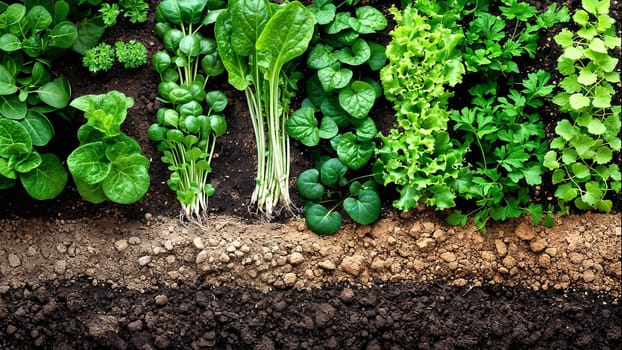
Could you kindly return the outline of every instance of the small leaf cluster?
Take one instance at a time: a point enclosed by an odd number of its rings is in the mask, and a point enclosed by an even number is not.
[[[596,209],[603,212],[610,212],[613,202],[607,197],[612,193],[619,193],[621,188],[621,175],[619,165],[615,163],[614,153],[620,151],[621,106],[612,104],[612,99],[620,85],[620,74],[615,70],[620,60],[613,55],[614,50],[620,47],[620,39],[615,32],[615,20],[609,16],[610,4],[609,0],[582,0],[583,9],[576,11],[572,18],[578,29],[574,31],[564,29],[554,37],[555,42],[561,46],[563,53],[558,60],[557,70],[565,77],[559,84],[560,91],[553,100],[570,118],[559,121],[555,129],[556,136],[550,144],[550,149],[545,156],[544,165],[553,172],[552,181],[556,186],[555,196],[559,201],[562,212],[568,212],[571,203],[580,210]]]
[[[149,127],[148,135],[151,140],[158,142],[158,150],[163,153],[161,160],[167,164],[171,174],[166,184],[175,192],[186,219],[200,223],[208,205],[208,197],[215,193],[215,189],[208,181],[208,175],[212,172],[211,161],[214,156],[217,138],[223,136],[227,130],[227,124],[223,112],[228,102],[225,94],[217,89],[206,93],[206,87],[210,76],[221,74],[225,70],[217,54],[215,40],[201,34],[200,29],[213,23],[218,12],[217,8],[210,8],[207,1],[190,1],[164,0],[158,5],[156,15],[157,19],[156,32],[159,38],[163,40],[166,51],[159,51],[152,57],[152,65],[159,74],[161,81],[158,86],[158,99],[166,105],[157,111],[156,122]]]
[[[539,33],[542,29],[549,28],[560,22],[568,22],[569,16],[567,8],[563,7],[558,10],[555,2],[542,13],[538,13],[536,7],[526,2],[515,0],[500,0],[501,4],[498,8],[500,15],[493,15],[486,6],[480,6],[475,12],[468,28],[465,32],[465,46],[463,56],[467,71],[485,73],[489,71],[500,73],[519,73],[519,68],[514,58],[526,55],[531,58],[535,57],[539,37]],[[513,33],[507,36],[508,29]]]
[[[394,184],[400,196],[392,206],[405,211],[423,204],[441,209],[450,208],[455,205],[455,182],[463,165],[464,149],[457,148],[451,143],[448,131],[448,124],[451,113],[448,106],[448,99],[453,95],[447,88],[459,84],[465,71],[459,46],[465,36],[455,22],[460,21],[465,2],[443,6],[430,6],[446,2],[417,2],[399,11],[395,8],[390,9],[397,23],[390,35],[392,39],[385,51],[389,62],[381,71],[380,76],[386,98],[393,103],[396,114],[396,126],[386,135],[381,135],[382,144],[377,151],[379,158],[376,166],[382,170],[382,177],[385,185]]]
[[[111,69],[115,62],[115,57],[126,69],[133,68],[137,68],[147,63],[147,50],[145,45],[135,40],[130,40],[127,42],[117,41],[114,47],[107,43],[103,42],[85,51],[82,61],[84,66],[91,72],[96,73],[102,71],[107,71]]]
[[[70,7],[65,1],[58,1],[55,6],[25,5],[18,3],[7,5],[0,2],[0,189],[12,188],[19,180],[29,195],[37,200],[50,199],[61,193],[67,181],[68,176],[58,157],[50,153],[40,154],[37,148],[47,145],[55,134],[54,126],[49,118],[51,114],[66,107],[70,98],[70,85],[64,77],[55,77],[52,70],[52,63],[59,54],[71,47],[78,36],[76,26],[66,19]]]
[[[138,201],[147,192],[150,183],[149,170],[150,161],[141,152],[140,146],[135,140],[121,131],[121,124],[125,121],[128,108],[132,107],[134,103],[133,99],[117,91],[111,91],[105,94],[97,95],[84,95],[73,100],[70,105],[83,112],[87,122],[80,127],[77,133],[80,144],[67,158],[67,164],[78,191],[84,200],[94,203],[100,203],[106,200],[121,204],[129,204]]]
[[[529,188],[541,184],[545,170],[542,163],[547,144],[544,125],[537,111],[544,104],[543,100],[551,95],[555,85],[549,84],[550,74],[542,70],[538,70],[510,89],[506,95],[500,93],[501,88],[495,80],[475,85],[469,91],[473,98],[471,104],[452,114],[453,129],[457,131],[455,137],[461,148],[470,150],[466,157],[468,166],[464,168],[456,184],[459,196],[467,200],[475,203],[476,209],[469,213],[464,213],[460,210],[454,210],[447,220],[451,223],[464,225],[471,216],[476,226],[483,231],[488,220],[504,220],[520,216],[526,211],[531,212],[534,224],[539,223],[543,212],[542,206],[531,202]],[[550,224],[552,219],[549,215],[546,223]]]
[[[147,17],[147,12],[150,6],[143,0],[119,0],[118,2],[108,3],[102,3],[99,9],[103,22],[106,27],[114,26],[117,22],[118,16],[123,12],[123,16],[129,18],[131,23],[142,23],[146,21]]]
[[[346,179],[347,173],[361,170],[372,159],[376,146],[374,139],[379,131],[370,113],[376,101],[382,94],[382,89],[373,76],[387,62],[383,46],[369,39],[370,35],[387,28],[387,20],[382,12],[370,6],[361,6],[339,11],[331,0],[316,0],[309,7],[317,22],[316,31],[306,60],[307,66],[313,73],[306,83],[307,98],[303,102],[302,107],[294,112],[286,122],[287,133],[294,139],[316,150],[317,168],[307,170],[298,176],[297,189],[305,201],[305,215],[308,226],[315,232],[324,234],[335,233],[342,225],[341,213],[335,211],[341,202],[345,211],[356,223],[369,224],[379,217],[380,201],[375,184],[369,181],[363,185],[357,181],[351,182]],[[308,191],[309,185],[317,190],[322,189],[322,194]],[[329,203],[338,203],[330,209],[324,206]],[[341,174],[334,178],[326,173]],[[316,179],[315,183],[310,182],[311,177]]]
[[[303,171],[297,178],[296,187],[299,193],[305,200],[305,220],[308,226],[313,232],[324,235],[334,234],[341,228],[343,221],[341,214],[336,210],[341,204],[346,213],[356,222],[363,225],[371,224],[381,216],[381,203],[375,180],[369,180],[362,183],[358,180],[350,181],[344,177],[349,169],[337,158],[331,158],[318,164],[320,169],[314,168]],[[345,197],[342,193],[342,187],[347,187],[349,192]],[[329,208],[326,203],[333,203]]]

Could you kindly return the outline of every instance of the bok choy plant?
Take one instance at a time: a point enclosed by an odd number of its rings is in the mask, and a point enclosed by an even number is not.
[[[219,54],[228,73],[228,82],[237,89],[245,92],[254,130],[257,146],[257,171],[256,184],[250,203],[269,219],[279,204],[286,210],[292,211],[292,204],[289,194],[289,167],[290,159],[289,140],[285,128],[285,123],[288,117],[291,92],[295,87],[300,74],[295,74],[291,62],[305,52],[313,35],[315,24],[314,15],[300,3],[295,1],[282,5],[272,4],[267,0],[241,0],[230,2],[226,11],[219,16],[216,22],[215,31]]]
[[[216,76],[225,71],[217,53],[215,40],[202,34],[200,30],[214,23],[220,10],[218,1],[196,0],[189,1],[175,0],[164,0],[158,6],[156,12],[156,34],[162,39],[166,51],[157,52],[153,57],[152,62],[162,81],[158,86],[159,100],[167,105],[159,109],[156,116],[157,120],[147,131],[150,139],[159,143],[158,148],[163,154],[162,161],[168,165],[171,174],[167,184],[175,192],[183,210],[182,214],[186,219],[200,224],[202,217],[208,206],[208,197],[215,193],[215,189],[208,181],[217,138],[225,134],[227,129],[227,123],[222,112],[227,104],[227,96],[221,91],[205,91],[210,76]]]

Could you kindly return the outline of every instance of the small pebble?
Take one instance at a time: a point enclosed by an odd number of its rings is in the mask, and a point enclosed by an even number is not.
[[[140,266],[144,266],[150,263],[152,259],[152,257],[148,255],[144,256],[143,256],[138,259],[138,262]]]
[[[165,295],[158,295],[153,299],[155,300],[155,304],[159,306],[163,306],[167,304],[168,302],[168,297]]]

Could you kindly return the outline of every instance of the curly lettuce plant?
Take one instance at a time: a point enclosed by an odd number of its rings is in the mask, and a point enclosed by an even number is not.
[[[79,128],[77,133],[80,144],[67,158],[67,164],[78,191],[85,200],[94,203],[100,203],[106,200],[122,204],[128,204],[138,201],[147,192],[150,183],[149,170],[149,160],[141,154],[140,146],[134,139],[122,132],[120,128],[127,115],[127,111],[134,103],[133,99],[117,91],[112,91],[105,94],[97,95],[84,95],[73,100],[69,105],[83,112],[87,122]]]
[[[214,153],[217,139],[226,133],[227,125],[223,112],[227,104],[227,96],[221,91],[217,90],[206,92],[209,77],[218,75],[225,71],[217,53],[215,40],[201,34],[200,30],[214,22],[219,12],[218,8],[212,8],[213,3],[205,0],[188,1],[174,0],[164,0],[158,6],[156,12],[156,33],[163,41],[166,51],[156,52],[151,62],[163,81],[158,86],[158,98],[166,105],[158,110],[155,123],[149,127],[148,134],[151,140],[158,142],[158,148],[163,154],[161,160],[168,165],[171,174],[167,184],[174,191],[182,207],[183,216],[189,220],[200,224],[204,215],[208,208],[208,197],[215,193],[215,189],[209,182],[208,176],[212,172],[211,163]]]
[[[239,0],[228,4],[227,10],[218,17],[215,28],[218,50],[228,74],[228,81],[235,88],[245,92],[257,144],[257,169],[256,184],[250,203],[267,218],[271,218],[279,206],[291,212],[293,204],[289,195],[290,161],[289,137],[286,132],[285,124],[288,119],[290,100],[300,74],[294,74],[292,61],[306,51],[314,31],[315,18],[311,12],[299,2],[295,1],[279,5],[273,4],[266,0]]]
[[[307,57],[307,66],[313,73],[306,83],[307,98],[303,102],[303,107],[294,112],[286,121],[286,130],[291,137],[318,152],[316,168],[307,170],[297,177],[297,190],[305,202],[305,222],[315,233],[334,234],[342,225],[341,213],[336,212],[340,206],[356,223],[369,224],[380,216],[380,198],[374,181],[361,183],[364,178],[372,178],[372,175],[357,176],[352,180],[346,180],[353,172],[362,171],[372,158],[376,146],[374,140],[378,131],[370,112],[377,98],[381,96],[382,89],[371,72],[378,71],[386,62],[384,47],[370,39],[371,35],[387,27],[387,21],[382,12],[370,6],[360,6],[349,11],[343,7],[337,8],[331,0],[318,0],[308,7],[316,17],[318,29],[310,45],[311,49]],[[316,192],[322,189],[321,196]]]
[[[559,83],[560,92],[553,98],[553,102],[558,105],[561,111],[567,113],[569,117],[558,122],[555,131],[557,136],[552,141],[544,159],[544,166],[553,171],[552,178],[553,184],[557,186],[554,194],[558,201],[563,213],[569,212],[570,203],[580,210],[594,209],[608,213],[612,208],[613,203],[609,196],[620,192],[622,176],[614,155],[620,151],[622,144],[620,137],[622,106],[613,104],[613,98],[620,85],[620,74],[616,69],[620,59],[614,56],[615,49],[620,47],[620,37],[616,36],[615,21],[610,15],[610,2],[606,0],[582,0],[583,8],[575,12],[572,18],[577,27],[576,31],[564,29],[554,37],[555,42],[561,46],[563,53],[558,60],[557,70],[565,77]]]
[[[392,204],[397,208],[405,211],[423,204],[441,209],[454,207],[456,195],[455,182],[463,165],[464,148],[453,147],[448,130],[448,123],[451,112],[448,107],[448,100],[453,94],[446,89],[459,83],[465,71],[458,46],[463,39],[462,31],[456,23],[461,17],[465,1],[432,1],[436,5],[431,7],[430,2],[418,2],[399,11],[395,7],[390,10],[397,24],[390,34],[392,39],[385,52],[389,63],[379,72],[386,98],[393,103],[396,113],[396,126],[386,135],[380,135],[382,145],[376,150],[379,157],[377,167],[382,170],[384,185],[395,184],[400,197]]]

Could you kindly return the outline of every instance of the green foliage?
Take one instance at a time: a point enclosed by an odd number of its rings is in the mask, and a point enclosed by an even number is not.
[[[543,105],[543,99],[550,96],[554,87],[548,84],[550,74],[542,70],[529,74],[525,80],[518,84],[521,88],[511,88],[505,96],[500,94],[499,87],[496,82],[481,83],[468,90],[473,98],[471,104],[460,111],[455,111],[450,118],[455,122],[453,129],[458,131],[456,137],[461,147],[470,150],[466,158],[471,167],[463,169],[457,183],[458,196],[475,203],[476,208],[472,213],[464,214],[459,210],[454,210],[448,221],[454,224],[464,224],[471,215],[477,228],[484,230],[488,219],[501,220],[517,217],[528,211],[530,203],[529,188],[542,184],[542,176],[545,170],[542,164],[546,147],[546,133],[538,111]],[[533,215],[535,224],[540,222],[540,215]],[[530,211],[538,210],[542,213],[542,209],[531,206]]]
[[[111,69],[114,64],[115,58],[115,52],[113,47],[109,44],[103,42],[91,48],[86,50],[84,56],[82,60],[83,65],[91,72],[96,73],[102,71],[107,71]]]
[[[252,121],[257,147],[257,170],[256,185],[250,202],[267,218],[271,218],[275,209],[280,205],[290,212],[292,205],[289,193],[289,177],[290,165],[289,138],[285,130],[285,124],[289,114],[289,103],[301,74],[294,72],[295,64],[294,60],[305,52],[313,34],[315,22],[313,14],[299,2],[295,1],[279,5],[273,4],[266,0],[242,0],[229,3],[228,8],[217,18],[215,30],[219,54],[228,73],[228,81],[234,87],[245,92]]]
[[[137,201],[144,196],[148,189],[150,181],[149,174],[149,160],[143,155],[137,142],[129,136],[123,133],[120,128],[126,117],[127,111],[134,103],[133,99],[117,91],[112,91],[101,95],[84,95],[73,100],[70,105],[84,113],[87,123],[81,126],[78,131],[79,147],[72,151],[67,160],[67,165],[81,196],[86,200],[93,203],[101,203],[107,199],[119,204],[129,204]]]
[[[453,207],[456,195],[455,182],[463,165],[464,150],[453,146],[447,131],[449,118],[448,101],[452,94],[447,90],[447,86],[454,86],[460,82],[465,71],[459,47],[463,39],[462,31],[455,23],[460,20],[464,4],[452,6],[445,12],[438,6],[430,6],[430,2],[418,2],[399,11],[392,7],[391,12],[395,16],[396,25],[390,34],[392,39],[386,50],[388,64],[381,70],[380,75],[386,98],[393,103],[396,113],[396,127],[386,135],[381,135],[382,145],[376,152],[379,157],[377,167],[381,169],[384,185],[395,184],[400,197],[392,204],[397,208],[406,211],[421,203],[441,209]],[[442,0],[434,4],[446,4]]]
[[[368,37],[387,26],[387,20],[380,11],[370,6],[339,8],[330,0],[317,0],[309,6],[318,24],[307,58],[307,66],[314,73],[307,81],[307,96],[302,107],[293,113],[286,123],[286,130],[291,137],[310,147],[315,148],[319,164],[331,157],[325,164],[334,164],[338,162],[345,175],[364,168],[372,158],[376,146],[374,140],[378,131],[375,122],[369,114],[381,92],[375,71],[379,70],[386,61],[383,47]],[[299,191],[304,199],[315,202],[314,206],[305,205],[305,213],[308,226],[317,233],[328,233],[324,226],[333,227],[332,234],[341,227],[341,214],[334,212],[342,202],[344,211],[356,222],[366,224],[373,222],[378,216],[372,215],[362,217],[360,213],[367,215],[370,211],[359,209],[367,207],[365,200],[378,197],[376,186],[368,186],[363,193],[362,201],[347,194],[348,181],[331,182],[327,194],[316,198]],[[318,209],[329,199],[338,204],[332,209]],[[323,172],[321,184],[326,185],[326,176]],[[325,212],[326,219],[314,214]],[[299,174],[299,179],[309,171]],[[379,201],[376,210],[380,211]],[[308,208],[313,208],[310,215]]]
[[[176,194],[186,218],[192,221],[200,223],[208,207],[208,197],[215,193],[215,189],[208,181],[208,176],[212,172],[211,161],[214,156],[217,138],[223,136],[227,130],[227,124],[223,112],[227,105],[227,96],[220,90],[205,92],[210,76],[220,75],[225,70],[217,52],[215,39],[202,35],[200,30],[205,26],[212,24],[220,10],[210,6],[212,2],[200,1],[163,0],[158,6],[156,12],[157,21],[156,32],[163,41],[166,51],[157,52],[152,59],[152,65],[160,75],[162,81],[158,86],[158,99],[167,105],[159,109],[156,116],[157,121],[148,128],[148,135],[151,140],[158,142],[158,148],[163,154],[161,160],[168,165],[171,174],[167,184]]]
[[[115,42],[114,46],[103,42],[91,48],[86,50],[82,61],[84,66],[91,72],[95,73],[110,70],[113,66],[116,58],[126,69],[137,68],[147,63],[147,49],[143,44],[135,40],[130,40],[127,42],[119,41]]]
[[[130,40],[126,43],[118,40],[115,44],[115,48],[117,60],[124,65],[124,68],[137,68],[147,63],[147,50],[144,44],[140,43],[135,40]]]
[[[114,26],[117,22],[117,18],[120,14],[122,12],[117,3],[102,3],[99,11],[101,15],[103,22],[106,27],[110,27]]]
[[[129,18],[131,23],[142,23],[146,21],[147,17],[147,12],[150,6],[143,0],[119,0],[119,3],[123,9],[123,16]]]
[[[569,29],[563,29],[553,40],[563,48],[563,54],[559,57],[557,69],[564,78],[558,83],[561,90],[552,101],[571,117],[559,121],[555,129],[556,136],[552,141],[544,159],[544,165],[553,172],[552,177],[553,184],[557,186],[555,195],[563,212],[568,212],[570,203],[580,210],[595,209],[607,213],[612,209],[611,193],[620,193],[621,177],[619,166],[614,160],[614,153],[620,151],[621,106],[613,104],[613,97],[616,92],[615,85],[620,85],[620,74],[616,70],[619,60],[614,54],[615,49],[620,49],[620,37],[616,36],[614,19],[609,16],[609,0],[583,0],[583,9],[574,12],[573,20],[578,29],[574,32]]]
[[[375,181],[371,180],[362,183],[357,180],[347,180],[345,176],[349,169],[337,157],[318,162],[318,167],[306,170],[298,176],[296,186],[299,193],[305,202],[305,220],[309,228],[316,233],[325,235],[336,233],[342,226],[342,215],[336,210],[341,204],[346,213],[357,223],[367,225],[377,220],[381,213],[381,203]],[[343,194],[343,188],[347,188],[348,192]],[[326,205],[331,205],[330,210]]]
[[[31,197],[41,200],[55,197],[62,192],[68,177],[57,155],[45,153],[41,154],[36,148],[46,146],[54,135],[54,127],[48,117],[56,111],[64,108],[68,105],[70,97],[70,89],[68,81],[63,77],[55,77],[51,68],[53,60],[73,44],[77,36],[76,26],[72,22],[67,21],[66,2],[60,0],[57,6],[50,8],[27,2],[27,5],[16,3],[9,5],[0,6],[0,189],[12,188],[19,181]]]
[[[487,11],[476,11],[465,35],[464,60],[467,71],[486,73],[492,71],[499,73],[519,73],[519,68],[513,58],[528,55],[531,59],[535,57],[540,30],[551,27],[557,23],[569,21],[568,9],[564,6],[557,11],[557,6],[554,2],[544,13],[538,14],[537,9],[528,3],[516,0],[502,0],[501,3],[506,6],[499,6],[500,15],[494,15]],[[508,24],[513,25],[512,34],[508,36]]]

